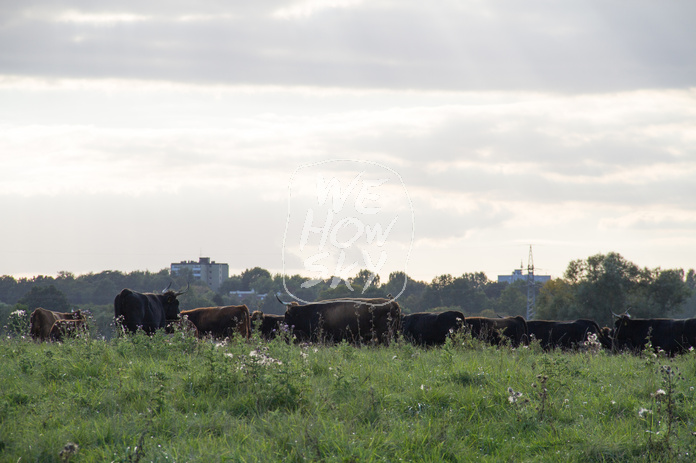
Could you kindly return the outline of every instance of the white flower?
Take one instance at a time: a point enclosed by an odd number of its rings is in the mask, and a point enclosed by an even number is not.
[[[666,395],[666,392],[662,389],[658,389],[655,394],[655,396],[659,396]]]
[[[653,412],[650,410],[645,408],[641,408],[640,410],[639,408],[638,414],[640,418],[644,418],[646,414],[650,414]]]

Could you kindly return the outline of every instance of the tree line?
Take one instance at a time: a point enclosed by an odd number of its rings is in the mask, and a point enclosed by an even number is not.
[[[22,310],[28,313],[37,307],[63,312],[80,309],[91,312],[99,332],[107,333],[113,317],[113,300],[122,288],[143,292],[159,292],[171,284],[173,288],[182,289],[190,285],[189,291],[180,297],[181,310],[200,307],[246,303],[250,309],[279,314],[284,312],[284,306],[276,300],[275,294],[284,294],[286,286],[299,289],[294,294],[307,301],[346,297],[382,297],[400,294],[398,301],[405,313],[451,309],[462,311],[465,315],[494,316],[527,315],[527,281],[508,283],[489,280],[483,272],[465,273],[460,276],[445,274],[436,277],[429,283],[412,279],[403,272],[392,272],[385,281],[364,268],[346,282],[331,278],[304,289],[301,285],[308,279],[300,275],[284,276],[256,266],[224,281],[217,291],[213,291],[203,282],[193,280],[192,275],[184,272],[173,277],[167,268],[158,272],[138,271],[127,273],[111,270],[77,276],[67,271],[60,272],[56,277],[44,276],[16,279],[10,276],[0,276],[0,327],[5,327],[11,312]],[[691,268],[687,273],[682,269],[641,268],[613,251],[570,262],[563,276],[536,286],[535,318],[563,320],[591,318],[603,326],[612,324],[612,314],[627,311],[634,317],[664,317],[683,318],[696,316],[696,272]],[[239,297],[236,291],[253,292]]]

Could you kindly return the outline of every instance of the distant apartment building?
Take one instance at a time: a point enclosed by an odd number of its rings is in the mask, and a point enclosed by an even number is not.
[[[527,281],[527,275],[522,273],[522,269],[515,269],[511,275],[498,275],[498,282],[503,282],[512,283],[519,280]],[[547,275],[536,275],[535,273],[534,278],[535,283],[545,283],[551,279],[551,276]]]
[[[213,291],[217,291],[224,280],[229,279],[229,267],[227,263],[217,263],[211,260],[207,257],[201,257],[198,262],[192,261],[183,261],[179,263],[172,263],[170,269],[171,274],[174,276],[180,275],[182,271],[187,270],[191,271],[194,280],[201,281],[205,281]]]

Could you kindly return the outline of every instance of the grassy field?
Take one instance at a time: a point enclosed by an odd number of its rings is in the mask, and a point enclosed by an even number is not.
[[[392,461],[552,461],[693,461],[696,450],[696,353],[670,359],[652,355],[613,355],[600,350],[572,353],[545,353],[536,348],[493,348],[463,337],[440,348],[424,349],[399,341],[388,347],[293,345],[281,340],[219,343],[198,340],[182,333],[100,340],[78,339],[43,345],[19,337],[0,340],[0,462],[93,462],[344,461],[349,462]]]

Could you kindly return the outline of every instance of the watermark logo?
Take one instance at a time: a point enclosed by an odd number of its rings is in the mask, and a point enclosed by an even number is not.
[[[389,285],[396,293],[390,298],[397,299],[406,288],[406,272],[414,237],[414,212],[406,187],[400,175],[391,168],[369,161],[333,160],[300,166],[291,176],[288,192],[288,214],[283,246],[283,279],[286,292],[299,303],[310,303],[306,299],[316,285],[332,289],[343,287],[350,297],[360,298],[377,285],[377,275],[390,275]]]

